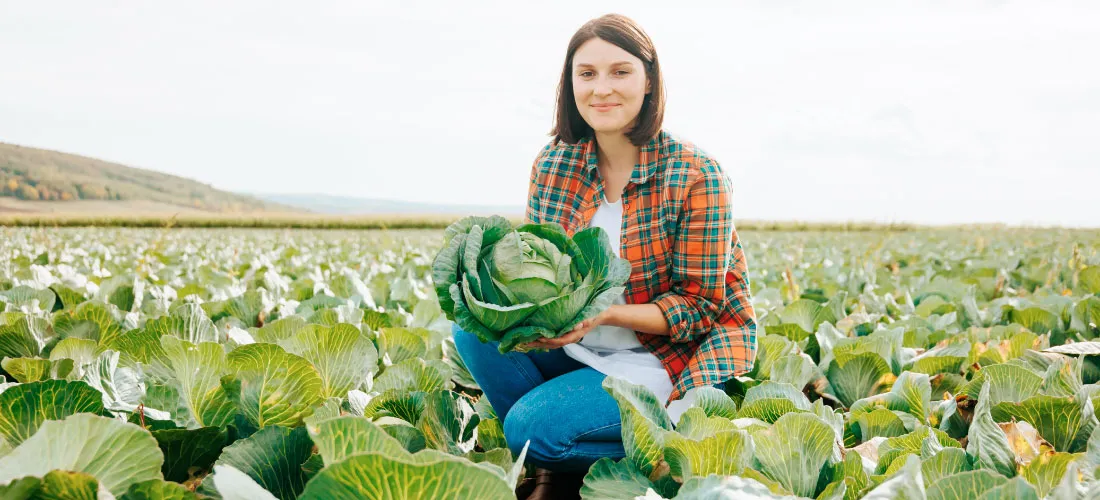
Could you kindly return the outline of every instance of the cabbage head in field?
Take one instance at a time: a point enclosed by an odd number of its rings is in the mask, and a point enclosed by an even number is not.
[[[541,337],[552,338],[568,332],[577,324],[606,310],[623,290],[631,269],[629,262],[614,255],[608,236],[601,228],[593,227],[577,232],[571,239],[559,224],[527,224],[515,228],[501,216],[482,217],[470,216],[453,223],[445,230],[444,247],[436,256],[432,268],[434,286],[445,315],[465,330],[476,335],[483,342],[500,341],[500,352],[505,353],[519,345]]]

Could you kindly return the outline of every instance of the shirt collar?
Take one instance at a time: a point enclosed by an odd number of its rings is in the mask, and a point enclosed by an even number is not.
[[[638,161],[629,182],[635,184],[640,184],[646,182],[656,173],[662,145],[666,142],[666,132],[662,129],[656,136],[640,148]],[[590,174],[594,174],[598,167],[598,157],[596,153],[596,142],[593,135],[582,139],[586,170]]]

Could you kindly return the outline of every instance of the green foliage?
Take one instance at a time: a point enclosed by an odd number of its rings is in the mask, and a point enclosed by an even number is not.
[[[597,227],[582,230],[571,237],[557,224],[527,224],[514,229],[504,217],[468,217],[451,224],[445,231],[444,246],[433,259],[432,274],[435,290],[445,315],[483,342],[498,341],[500,353],[505,353],[522,344],[541,338],[553,338],[572,330],[574,326],[603,312],[623,290],[623,286],[630,274],[630,262],[615,256],[606,232]]]
[[[220,231],[50,228],[6,230],[0,249],[8,263],[0,272],[0,497],[128,498],[511,498],[525,462],[506,446],[502,424],[454,348],[446,315],[432,274],[435,255],[472,231]],[[649,389],[609,377],[603,386],[619,405],[626,458],[600,460],[587,472],[582,498],[1034,498],[1088,497],[1100,491],[1100,361],[1097,234],[1007,229],[990,233],[939,231],[843,233],[741,232],[750,264],[753,301],[761,329],[756,367],[720,388],[698,388],[693,405],[674,420]],[[569,247],[541,263],[557,277]],[[531,276],[503,274],[524,295],[541,291],[515,282]],[[544,241],[564,241],[546,231]]]

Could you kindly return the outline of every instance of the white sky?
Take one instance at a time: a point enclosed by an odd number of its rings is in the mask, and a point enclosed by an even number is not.
[[[715,155],[734,181],[736,218],[759,219],[916,221],[935,223],[986,221],[1100,226],[1100,2],[1003,2],[687,2],[594,1],[518,2],[385,2],[376,0],[309,2],[69,2],[0,0],[0,141],[71,152],[191,177],[224,189],[253,192],[307,192],[432,202],[522,205],[532,158],[548,139],[555,87],[569,37],[586,19],[617,11],[638,20],[658,45],[669,98],[665,127]]]

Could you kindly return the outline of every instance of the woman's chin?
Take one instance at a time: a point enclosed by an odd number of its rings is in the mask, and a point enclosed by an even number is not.
[[[596,134],[603,135],[610,135],[620,133],[625,133],[625,126],[621,124],[614,124],[598,123],[591,124],[593,130]]]

